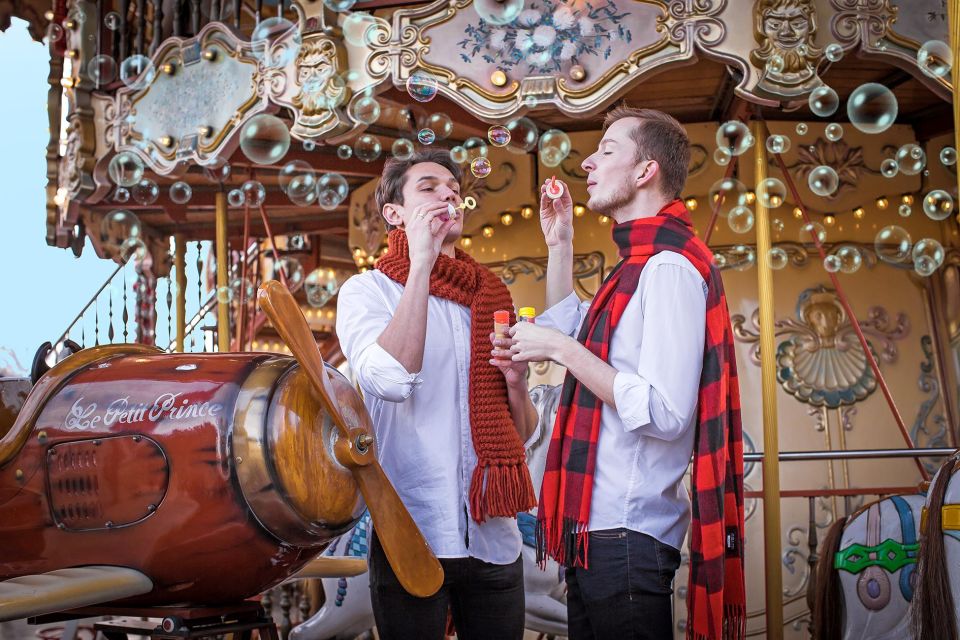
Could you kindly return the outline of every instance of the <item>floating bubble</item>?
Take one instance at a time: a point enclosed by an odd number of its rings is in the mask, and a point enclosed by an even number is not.
[[[113,58],[108,55],[100,54],[92,58],[87,64],[87,75],[92,82],[97,85],[104,85],[113,82],[116,77],[116,64]]]
[[[888,129],[896,120],[898,109],[897,101],[892,91],[883,85],[876,83],[866,83],[856,88],[851,94],[847,102],[847,111],[848,117],[853,126],[864,133],[873,134],[880,133]]]
[[[357,0],[323,0],[325,6],[335,12],[341,12],[348,11],[353,7]]]
[[[143,178],[131,188],[131,194],[134,200],[141,205],[147,206],[155,203],[159,195],[159,187],[156,182],[147,178]]]
[[[143,261],[146,257],[148,252],[146,245],[141,237],[131,237],[124,241],[119,248],[119,253],[127,260]]]
[[[526,109],[533,110],[538,106],[539,102],[536,96],[532,95],[528,95],[524,97],[523,102],[524,106],[528,108]]]
[[[773,209],[782,205],[786,201],[787,192],[786,188],[782,181],[776,178],[766,178],[760,185],[758,191],[761,202],[765,207]]]
[[[368,44],[368,30],[372,25],[376,24],[376,20],[371,15],[361,12],[355,12],[347,15],[343,20],[342,27],[344,38],[348,43],[356,47],[361,47]]]
[[[774,232],[778,233],[783,231],[784,227],[784,223],[778,218],[773,218],[770,223],[771,228]]]
[[[908,204],[904,203],[899,206],[898,210],[898,214],[902,217],[909,217],[912,213],[912,207]]]
[[[488,139],[491,144],[496,147],[503,147],[510,143],[511,137],[511,133],[506,127],[498,125],[488,128]]]
[[[243,125],[240,136],[240,147],[245,156],[253,163],[263,165],[272,165],[284,157],[289,149],[290,143],[289,131],[285,123],[279,118],[270,114],[258,114]]]
[[[772,247],[767,254],[767,263],[770,268],[776,270],[780,270],[786,267],[789,262],[789,257],[786,251],[779,247]]]
[[[807,243],[814,242],[814,238],[821,243],[825,242],[827,235],[824,227],[820,222],[811,221],[802,225],[799,232],[799,241],[802,243]]]
[[[426,127],[433,131],[437,140],[441,140],[445,139],[451,135],[453,131],[453,124],[451,118],[446,114],[439,112],[430,115],[426,121]]]
[[[954,203],[953,199],[949,193],[940,189],[930,191],[924,198],[923,203],[923,209],[926,215],[930,218],[937,221],[946,220],[954,211]]]
[[[113,201],[120,203],[125,203],[129,201],[130,197],[130,193],[128,189],[123,187],[117,187],[113,194]]]
[[[934,273],[938,267],[934,261],[934,260],[926,256],[922,256],[914,260],[914,269],[920,276],[928,277]]]
[[[731,161],[732,157],[727,150],[718,148],[714,151],[713,158],[715,163],[721,166],[726,166]]]
[[[747,189],[744,184],[733,177],[718,179],[710,188],[708,196],[708,202],[712,210],[716,203],[720,202],[720,212],[728,211],[733,208],[738,206],[747,204]]]
[[[835,113],[839,106],[839,98],[835,90],[830,87],[825,85],[821,85],[812,91],[808,99],[809,107],[814,114],[820,117],[826,117]]]
[[[942,265],[945,257],[945,253],[943,247],[937,240],[930,238],[923,238],[916,243],[913,248],[911,253],[914,264],[915,270],[922,275],[927,276],[931,274]]]
[[[151,84],[156,76],[156,72],[152,61],[146,56],[137,54],[129,57],[121,63],[120,72],[121,81],[128,87],[135,90],[142,90]]]
[[[909,233],[901,227],[896,225],[888,225],[879,231],[876,236],[874,241],[874,245],[877,255],[883,260],[890,263],[899,263],[905,261],[910,255],[912,242]]]
[[[571,148],[571,143],[569,137],[565,132],[556,129],[552,129],[547,131],[541,136],[538,144],[539,152],[539,158],[544,165],[550,167],[557,167],[568,155]]]
[[[775,134],[768,136],[766,143],[766,147],[769,152],[773,154],[782,154],[786,152],[790,149],[791,143],[790,138],[784,135]]]
[[[714,264],[717,268],[721,269],[725,267],[727,263],[727,259],[723,254],[719,253],[713,253],[713,260]]]
[[[285,275],[287,287],[290,291],[296,291],[302,286],[305,275],[303,266],[298,259],[292,256],[284,256],[273,263],[272,275],[272,279],[278,280],[282,281],[281,272]]]
[[[412,157],[415,151],[413,143],[409,139],[403,138],[397,138],[392,144],[391,152],[394,157],[400,160],[406,160]]]
[[[244,278],[236,277],[231,281],[230,286],[231,294],[233,298],[240,298],[242,293],[242,297],[247,300],[252,300],[257,292],[253,282],[251,282],[249,278]]]
[[[347,197],[349,193],[349,186],[346,180],[342,175],[335,173],[326,173],[319,178],[318,185],[318,197],[317,201],[320,206],[327,210],[332,210],[341,204]]]
[[[65,32],[62,26],[58,23],[53,22],[48,26],[46,35],[47,35],[48,42],[55,42],[60,41],[63,37]]]
[[[278,183],[281,189],[293,203],[302,206],[308,206],[316,199],[317,181],[315,170],[304,160],[294,160],[285,164],[278,176]]]
[[[489,160],[483,156],[479,156],[471,161],[470,168],[472,174],[478,178],[485,178],[492,172],[492,166]]]
[[[858,247],[851,245],[843,245],[838,248],[834,254],[839,261],[839,269],[844,273],[850,274],[858,271],[861,266],[863,261],[862,254]]]
[[[492,25],[505,25],[511,23],[518,17],[524,6],[524,0],[474,0],[473,6],[476,11],[478,16],[484,21]]]
[[[227,194],[227,202],[230,208],[239,208],[243,206],[245,202],[245,197],[243,191],[239,189],[232,189]]]
[[[726,151],[732,155],[740,155],[746,151],[751,145],[752,136],[746,124],[738,120],[731,120],[718,127],[716,134],[716,139],[717,147]]]
[[[254,180],[247,180],[241,187],[241,191],[243,195],[245,203],[251,207],[258,207],[264,202],[266,195],[266,191],[264,186],[261,182]]]
[[[796,125],[795,130],[798,135],[805,135],[808,131],[808,124],[800,122]]]
[[[311,152],[315,150],[316,145],[314,141],[310,140],[303,140],[302,145],[304,151]]]
[[[463,147],[467,153],[468,162],[471,162],[479,157],[486,157],[488,153],[488,146],[483,139],[473,136],[464,141]]]
[[[187,183],[183,181],[176,181],[169,187],[169,196],[171,201],[177,204],[185,204],[192,198],[192,187]]]
[[[424,145],[430,145],[436,140],[436,136],[433,130],[429,128],[423,128],[418,131],[417,136],[419,142]]]
[[[834,142],[840,140],[843,136],[844,131],[842,126],[838,123],[831,123],[825,127],[825,137],[829,140]]]
[[[953,55],[950,46],[946,43],[940,40],[931,40],[926,42],[918,49],[917,56],[917,63],[922,72],[931,77],[936,78],[948,78],[952,67],[953,59]]]
[[[113,31],[118,31],[121,26],[121,17],[119,13],[115,11],[109,11],[104,17],[104,24],[108,30]]]
[[[779,55],[775,54],[768,59],[765,66],[768,73],[779,73],[783,71],[785,64],[783,57]]]
[[[382,146],[380,140],[375,136],[368,134],[360,135],[354,145],[354,153],[358,159],[364,162],[372,162],[379,158],[382,150]]]
[[[746,233],[753,228],[755,219],[753,212],[747,207],[743,205],[738,205],[729,211],[727,218],[729,226],[735,233]]]
[[[536,148],[539,135],[539,130],[535,123],[529,118],[525,117],[521,117],[509,122],[506,127],[510,135],[512,144],[509,148],[511,151],[515,150],[519,153],[526,153],[531,152]]]
[[[950,146],[942,148],[939,155],[941,163],[946,166],[951,166],[957,163],[957,152],[955,148]]]
[[[822,196],[828,196],[836,192],[839,185],[839,177],[835,170],[831,167],[824,165],[820,165],[811,171],[808,177],[808,185],[811,191],[817,195]]]
[[[108,174],[110,178],[117,186],[124,187],[131,187],[136,184],[142,179],[144,170],[144,165],[138,156],[131,152],[123,151],[113,157],[110,161],[108,167]]]
[[[304,283],[304,291],[306,295],[307,301],[312,307],[320,308],[326,305],[338,291],[340,284],[338,280],[336,271],[328,268],[318,267],[309,273],[306,277]]]
[[[381,108],[379,103],[373,96],[365,95],[352,102],[348,109],[348,114],[351,118],[360,123],[369,125],[374,123],[379,119],[381,112]]]
[[[232,302],[234,298],[234,292],[230,287],[226,286],[222,286],[217,288],[216,293],[216,299],[219,304],[228,304]]]
[[[841,261],[839,257],[833,254],[829,254],[824,258],[823,265],[826,271],[830,273],[835,273],[841,270]]]
[[[347,144],[342,144],[337,147],[337,151],[336,152],[339,159],[345,160],[350,159],[353,155],[353,149]]]
[[[841,45],[837,43],[830,43],[824,50],[824,56],[831,62],[837,62],[843,58],[844,51]]]
[[[224,158],[218,156],[208,163],[202,166],[204,175],[209,182],[216,184],[222,184],[227,181],[231,173],[231,166]]]
[[[280,16],[275,16],[261,21],[254,30],[250,39],[254,54],[257,58],[264,62],[265,66],[277,68],[284,67],[293,62],[299,53],[302,43],[302,37],[298,27],[290,21]]]
[[[888,158],[881,162],[880,171],[883,176],[887,178],[892,178],[896,176],[899,171],[899,166],[896,160]]]
[[[468,154],[466,150],[463,146],[457,145],[450,148],[450,156],[452,160],[458,164],[465,164],[468,162],[469,158]]]
[[[116,242],[118,246],[128,239],[135,238],[139,238],[141,233],[141,224],[137,216],[133,213],[127,210],[115,210],[110,212],[101,219],[101,238],[105,241]]]
[[[733,262],[732,268],[737,271],[746,271],[755,265],[756,261],[756,255],[753,248],[745,245],[735,245],[730,251],[730,256]]]
[[[406,82],[406,89],[408,94],[415,100],[419,102],[429,102],[435,97],[438,91],[439,87],[438,81],[432,76],[426,73],[418,71],[410,76]]]
[[[908,143],[900,147],[896,154],[896,162],[898,163],[899,171],[905,175],[917,175],[923,170],[926,164],[926,155],[922,148],[913,143]]]

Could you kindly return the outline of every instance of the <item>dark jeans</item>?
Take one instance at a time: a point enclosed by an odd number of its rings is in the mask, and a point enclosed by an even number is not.
[[[522,558],[508,565],[490,564],[472,557],[448,559],[439,559],[445,574],[443,585],[437,593],[427,598],[419,598],[408,593],[400,584],[388,562],[375,533],[371,541],[369,565],[371,598],[379,637],[383,640],[443,640],[449,607],[451,611],[458,638],[462,640],[520,640],[524,631],[525,607]]]
[[[589,532],[588,569],[580,567],[566,569],[568,623],[570,640],[672,639],[672,581],[680,562],[680,551],[645,534],[620,528]]]

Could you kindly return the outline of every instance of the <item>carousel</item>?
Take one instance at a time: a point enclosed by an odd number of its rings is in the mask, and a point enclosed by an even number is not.
[[[372,427],[334,332],[338,288],[386,252],[386,229],[373,197],[385,160],[428,147],[445,149],[464,169],[467,210],[460,247],[503,279],[517,304],[543,310],[546,255],[537,217],[538,186],[553,175],[569,185],[575,205],[575,290],[589,300],[617,260],[610,219],[589,210],[582,160],[597,147],[604,113],[619,102],[665,111],[683,122],[693,147],[684,201],[722,273],[737,345],[745,444],[747,637],[960,639],[960,405],[960,232],[957,161],[960,1],[946,0],[54,0],[14,0],[0,8],[0,29],[18,16],[49,46],[46,241],[53,247],[115,261],[115,272],[38,352],[28,379],[0,379],[0,620],[12,637],[286,637],[301,639],[375,637],[365,564],[369,526],[375,526],[395,570],[411,593],[433,593],[441,567],[377,463]],[[565,592],[559,566],[535,567],[530,518],[523,513],[527,637],[565,636]],[[535,486],[541,476],[564,371],[546,363],[529,368],[529,388],[545,431],[527,455]],[[686,637],[687,548],[673,588],[675,638]]]

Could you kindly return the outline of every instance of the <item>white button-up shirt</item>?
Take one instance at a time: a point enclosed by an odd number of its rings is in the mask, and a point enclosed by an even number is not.
[[[613,383],[616,409],[603,404],[589,527],[591,531],[623,527],[644,533],[679,550],[690,522],[690,504],[683,480],[692,452],[705,338],[706,283],[694,266],[679,253],[663,251],[650,258],[642,271],[638,286],[612,335],[609,364],[618,371]],[[576,337],[590,305],[572,293],[537,318],[537,323]]]
[[[454,302],[430,295],[427,304],[427,325],[422,371],[412,374],[376,342],[392,318],[404,288],[376,269],[350,277],[339,290],[336,327],[340,345],[363,391],[365,405],[374,423],[380,464],[437,557],[444,558],[474,557],[494,564],[509,564],[519,558],[522,542],[515,518],[491,518],[478,525],[470,516],[469,489],[477,458],[471,435],[469,399],[469,372],[471,341],[470,309]]]

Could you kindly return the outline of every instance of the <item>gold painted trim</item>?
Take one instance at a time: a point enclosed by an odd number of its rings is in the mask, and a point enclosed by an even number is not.
[[[942,531],[960,531],[960,504],[942,505],[942,523],[941,527]]]

